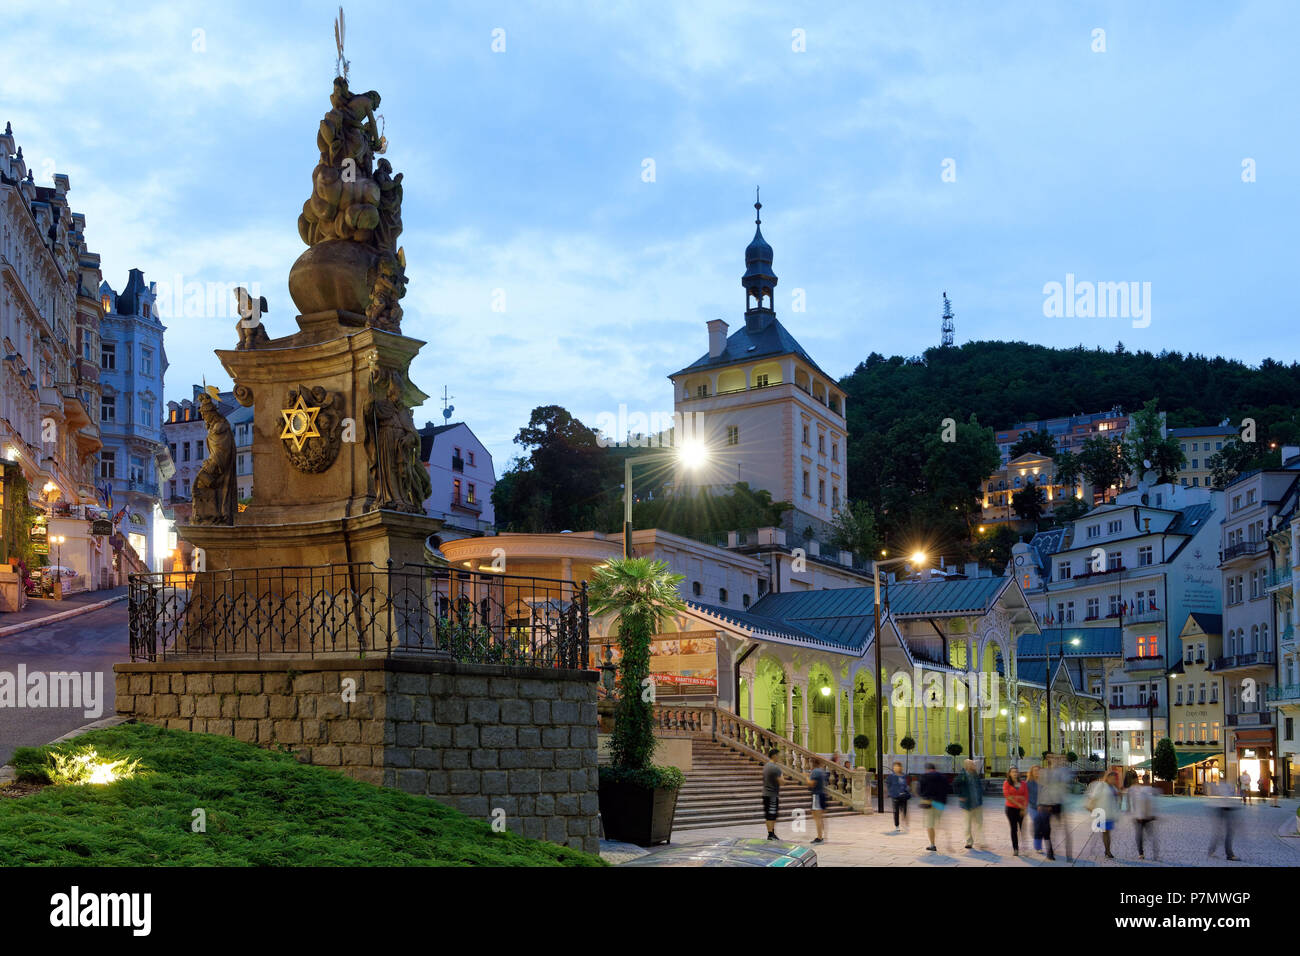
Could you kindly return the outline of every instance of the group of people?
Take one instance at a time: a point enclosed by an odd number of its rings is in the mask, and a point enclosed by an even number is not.
[[[937,835],[941,830],[942,813],[954,797],[963,811],[965,849],[986,849],[983,831],[984,780],[975,761],[968,759],[952,782],[930,762],[912,790],[902,764],[896,762],[884,785],[892,803],[895,831],[907,828],[908,802],[916,796],[924,813],[924,825],[928,839],[927,851],[937,852]],[[1034,850],[1052,860],[1056,859],[1053,837],[1054,822],[1064,839],[1066,858],[1071,857],[1070,833],[1063,820],[1065,802],[1074,778],[1067,765],[1045,768],[1035,764],[1024,779],[1016,768],[1011,768],[1002,786],[1003,808],[1008,823],[1014,856],[1019,856],[1022,832],[1029,823]],[[1119,817],[1121,802],[1126,799],[1134,823],[1139,859],[1145,859],[1146,838],[1154,835],[1154,790],[1145,778],[1131,771],[1122,788],[1117,773],[1112,771],[1090,785],[1085,796],[1085,807],[1092,816],[1094,831],[1100,834],[1106,858],[1112,858],[1111,834]],[[1232,859],[1230,842],[1226,849]]]
[[[1269,800],[1271,796],[1271,806],[1279,806],[1279,788],[1275,786],[1267,772],[1262,772],[1258,784],[1258,793],[1261,801]],[[1247,805],[1251,805],[1251,791],[1252,779],[1249,771],[1243,771],[1238,778],[1238,788],[1242,802]]]

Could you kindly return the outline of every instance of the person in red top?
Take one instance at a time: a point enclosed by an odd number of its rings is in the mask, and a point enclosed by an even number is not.
[[[1027,783],[1021,780],[1017,769],[1011,768],[1002,789],[1005,800],[1005,810],[1009,823],[1014,856],[1019,856],[1019,836],[1023,818],[1028,806],[1028,790]]]

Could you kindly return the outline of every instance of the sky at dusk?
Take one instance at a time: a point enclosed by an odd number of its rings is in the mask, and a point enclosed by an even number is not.
[[[351,4],[345,40],[353,90],[378,89],[390,162],[404,175],[403,236],[410,282],[402,331],[426,341],[411,376],[432,397],[444,390],[504,470],[519,448],[510,441],[535,405],[561,404],[591,425],[602,412],[672,410],[669,375],[707,351],[706,321],[743,322],[743,251],[753,234],[754,185],[762,185],[764,234],[775,250],[776,314],[827,373],[845,375],[870,353],[914,355],[939,342],[943,291],[956,311],[956,342],[984,339],[1220,354],[1248,362],[1300,359],[1294,292],[1300,149],[1295,113],[1300,5],[1289,3],[1165,3],[883,4],[694,2]],[[39,184],[65,172],[107,279],[119,291],[133,266],[157,282],[257,284],[269,301],[272,337],[295,331],[286,276],[304,248],[297,231],[335,68],[332,3],[76,4],[7,0],[0,12],[0,122],[9,121]],[[183,398],[200,378],[230,387],[212,350],[236,344],[234,315],[168,314],[166,398]],[[1045,315],[1046,284],[1136,282],[1150,310],[1146,317]],[[442,421],[440,400],[430,398],[415,419]]]

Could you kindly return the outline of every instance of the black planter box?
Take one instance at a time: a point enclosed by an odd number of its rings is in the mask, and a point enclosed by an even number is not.
[[[599,802],[602,825],[606,839],[646,846],[669,842],[678,794],[677,788],[663,788],[649,789],[631,783],[601,781],[599,789]]]

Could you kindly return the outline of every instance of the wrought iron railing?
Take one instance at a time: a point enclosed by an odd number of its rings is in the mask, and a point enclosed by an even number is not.
[[[589,617],[586,584],[432,566],[342,565],[132,574],[129,579],[128,607],[131,658],[135,660],[260,658],[270,656],[432,655],[467,662],[582,669],[588,666]]]

